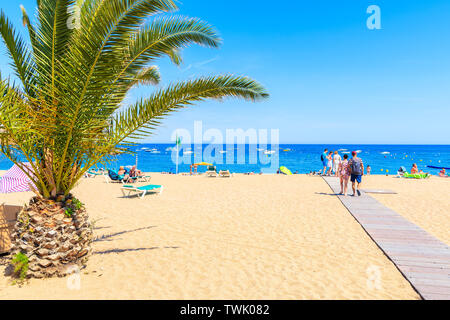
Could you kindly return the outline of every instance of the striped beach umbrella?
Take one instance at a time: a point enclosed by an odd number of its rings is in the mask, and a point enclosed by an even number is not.
[[[1,178],[0,183],[0,193],[4,193],[21,192],[31,191],[30,183],[34,188],[34,185],[28,177],[18,166],[14,164]],[[23,163],[25,170],[30,169],[30,163]]]

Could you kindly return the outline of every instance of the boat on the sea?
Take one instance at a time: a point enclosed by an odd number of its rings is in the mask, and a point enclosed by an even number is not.
[[[269,154],[273,154],[277,151],[271,150],[268,150],[264,151],[264,154],[269,155]]]
[[[148,149],[144,151],[146,152],[155,154],[160,153],[162,152],[159,151],[155,148],[151,149]]]

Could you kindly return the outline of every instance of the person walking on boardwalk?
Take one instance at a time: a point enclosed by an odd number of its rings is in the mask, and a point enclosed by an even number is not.
[[[335,151],[333,156],[332,159],[332,170],[335,176],[337,177],[339,176],[338,171],[339,166],[342,160],[341,156],[339,155],[338,151]]]
[[[362,181],[362,177],[364,174],[364,167],[362,159],[359,158],[356,151],[352,151],[352,159],[350,159],[349,164],[350,171],[351,175],[350,179],[352,183],[353,195],[354,197],[357,193],[359,197],[361,194],[360,189],[359,191]]]
[[[334,152],[330,151],[327,157],[327,175],[330,176],[332,175],[332,164],[333,160],[332,155],[333,157],[333,153]]]
[[[349,166],[348,155],[346,154],[345,153],[343,161],[340,162],[338,168],[337,173],[340,179],[340,183],[341,189],[340,194],[342,194],[347,197],[348,180],[349,182],[350,174],[350,170]]]

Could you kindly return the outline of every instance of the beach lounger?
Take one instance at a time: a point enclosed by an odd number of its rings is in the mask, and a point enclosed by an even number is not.
[[[163,186],[161,185],[148,185],[139,187],[131,185],[124,185],[121,189],[124,197],[128,197],[132,194],[130,193],[140,194],[142,199],[148,193],[152,193],[150,192],[161,194],[163,190]],[[128,192],[128,194],[125,193]]]
[[[102,172],[97,172],[89,170],[89,171],[86,172],[86,177],[91,178],[96,178],[96,176],[101,176],[105,174]]]
[[[215,171],[208,171],[204,174],[206,174],[206,177],[217,177],[217,172]]]
[[[229,170],[221,170],[219,173],[219,177],[228,177],[228,178],[232,177],[232,175]]]
[[[105,179],[106,183],[117,182],[123,183],[124,175],[119,175],[116,171],[112,170],[108,170],[108,174],[106,176],[105,174]]]
[[[138,182],[149,182],[151,180],[151,176],[138,176],[137,179]]]
[[[422,179],[425,179],[431,177],[431,175],[427,173],[425,173],[419,174],[421,173],[415,174],[411,174],[407,172],[406,171],[403,175],[404,178]]]
[[[207,169],[206,173],[205,171],[206,177],[217,177],[217,171],[215,166],[208,166]]]

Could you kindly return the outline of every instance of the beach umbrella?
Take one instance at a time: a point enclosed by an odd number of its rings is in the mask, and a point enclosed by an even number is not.
[[[35,186],[25,173],[15,164],[1,177],[0,183],[0,193],[24,192],[32,190],[30,184],[34,188]],[[23,163],[25,170],[30,171],[30,163]]]
[[[203,162],[198,163],[192,164],[195,166],[211,166],[214,164]]]

